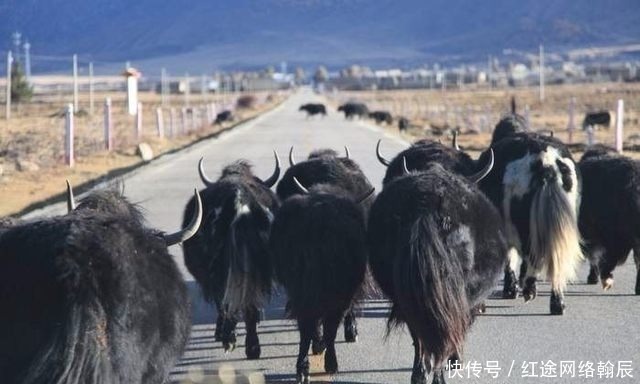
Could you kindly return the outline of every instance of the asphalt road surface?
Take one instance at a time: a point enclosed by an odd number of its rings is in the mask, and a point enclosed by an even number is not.
[[[582,270],[581,281],[569,287],[566,299],[568,309],[564,316],[549,316],[549,285],[539,285],[540,294],[534,302],[525,305],[522,300],[503,300],[499,298],[500,285],[496,287],[495,298],[488,301],[487,313],[478,319],[468,337],[463,357],[465,368],[445,375],[448,383],[640,383],[640,297],[633,295],[635,268],[631,258],[614,272],[615,284],[612,290],[604,293],[600,287],[585,284],[587,269]],[[311,149],[327,147],[340,151],[346,145],[379,191],[385,169],[375,159],[375,145],[378,138],[383,138],[383,152],[390,158],[408,144],[368,123],[346,121],[333,109],[326,118],[308,118],[296,109],[303,103],[323,100],[309,91],[300,91],[276,109],[217,138],[202,142],[184,151],[160,158],[124,177],[125,193],[131,200],[141,204],[151,225],[169,232],[179,227],[184,206],[195,187],[201,188],[196,166],[199,158],[204,156],[206,168],[210,177],[217,177],[223,165],[240,158],[253,162],[258,177],[267,178],[273,171],[272,149],[277,149],[286,170],[288,148],[295,144],[297,159],[304,159]],[[171,378],[172,382],[236,383],[293,382],[298,340],[296,324],[283,318],[284,297],[276,293],[265,312],[265,320],[258,326],[263,355],[259,361],[245,360],[243,323],[239,324],[237,349],[227,355],[213,337],[215,314],[213,308],[203,301],[192,277],[184,268],[180,247],[172,247],[172,251],[188,283],[193,305],[193,329],[191,339],[181,360],[174,368]],[[385,339],[389,303],[383,300],[361,302],[358,323],[360,336],[357,343],[347,344],[339,331],[337,350],[340,373],[330,376],[322,373],[322,356],[311,357],[312,381],[340,383],[409,383],[413,356],[411,340],[406,330],[394,331]],[[30,217],[63,213],[65,208],[60,204],[30,213]],[[626,371],[634,377],[622,377]]]

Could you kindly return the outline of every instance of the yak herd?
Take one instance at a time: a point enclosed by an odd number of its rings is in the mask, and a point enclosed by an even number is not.
[[[346,342],[356,342],[358,334],[354,304],[368,289],[380,290],[391,302],[388,329],[406,323],[415,346],[411,383],[444,383],[444,368],[461,358],[466,334],[503,273],[503,298],[536,299],[538,277],[551,281],[550,314],[561,315],[565,310],[564,292],[585,255],[592,265],[588,280],[609,289],[613,283],[612,269],[624,262],[632,249],[640,267],[640,164],[601,146],[589,149],[577,164],[561,140],[528,131],[521,116],[513,111],[497,124],[490,146],[476,161],[459,148],[423,138],[389,160],[383,156],[380,141],[374,151],[386,172],[379,195],[345,146],[344,156],[330,149],[317,149],[303,161],[295,161],[293,146],[289,153],[289,167],[281,178],[281,162],[274,150],[275,170],[266,180],[255,175],[250,164],[242,159],[225,166],[217,180],[207,177],[202,158],[197,168],[205,187],[185,205],[183,231],[166,235],[147,226],[139,208],[114,191],[92,192],[77,205],[69,186],[67,215],[33,221],[0,219],[0,378],[9,383],[163,383],[187,343],[191,323],[186,287],[166,247],[183,242],[185,265],[199,285],[206,300],[217,307],[215,337],[228,351],[236,347],[236,325],[242,318],[246,324],[245,354],[248,359],[260,359],[261,350],[257,327],[261,308],[267,304],[276,283],[287,293],[287,315],[297,321],[300,338],[295,370],[298,383],[309,382],[309,353],[324,354],[324,370],[330,374],[338,371],[335,341],[342,322]],[[340,107],[346,116],[365,116],[366,107],[354,103]],[[327,110],[307,104],[305,111],[323,114]],[[640,295],[640,272],[634,290]]]

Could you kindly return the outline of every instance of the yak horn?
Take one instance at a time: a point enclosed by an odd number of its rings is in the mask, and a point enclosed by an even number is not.
[[[453,130],[453,134],[452,147],[459,151],[460,149],[459,145],[458,144],[458,132],[457,130]]]
[[[200,226],[202,220],[203,212],[202,202],[199,194],[196,188],[194,192],[196,204],[196,211],[189,224],[183,229],[177,232],[172,234],[164,235],[165,243],[169,246],[184,242],[194,236],[198,230]]]
[[[475,174],[468,177],[469,180],[475,183],[477,183],[487,176],[490,172],[492,169],[494,165],[494,153],[492,148],[490,148],[490,157],[488,162],[482,170]]]
[[[67,188],[67,205],[68,213],[72,212],[76,207],[73,191],[72,187],[68,179],[66,180]]]
[[[346,155],[346,157],[345,155],[346,159],[350,159],[350,152],[348,146],[345,145],[344,147]]]
[[[408,175],[410,172],[408,168],[407,163],[406,157],[403,156],[402,161],[403,173],[404,175]]]
[[[198,165],[198,169],[200,177],[203,182],[206,186],[211,186],[215,183],[214,182],[206,176],[203,163],[205,158],[201,158],[199,161]]]
[[[293,180],[295,184],[301,193],[305,194],[309,194],[309,190],[302,185],[296,177],[293,177]]]
[[[268,179],[264,180],[264,184],[269,188],[271,188],[277,181],[280,175],[280,160],[276,150],[273,151],[274,155],[276,164],[275,169],[273,173]]]
[[[380,150],[381,139],[379,139],[376,146],[376,154],[377,158],[381,164],[388,167],[390,163],[390,161],[386,159],[381,155]]]
[[[375,187],[374,187],[364,195],[357,199],[356,204],[361,204],[367,200],[373,195],[375,191]]]
[[[293,153],[294,147],[295,146],[291,146],[289,153],[289,162],[290,166],[292,166],[296,165],[296,164]]]

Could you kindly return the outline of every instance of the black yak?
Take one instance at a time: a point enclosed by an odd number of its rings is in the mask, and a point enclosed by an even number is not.
[[[308,103],[299,107],[299,111],[306,111],[308,117],[318,114],[319,114],[326,117],[327,113],[325,105],[320,103]]]
[[[511,98],[511,109],[510,113],[502,117],[495,127],[492,136],[491,146],[502,139],[517,133],[525,132],[528,130],[527,123],[524,117],[518,114],[516,110],[516,105],[515,98]]]
[[[409,129],[410,123],[408,119],[404,117],[400,117],[398,120],[398,128],[400,132],[403,132]]]
[[[567,148],[557,139],[547,136],[525,133],[515,133],[498,141],[492,147],[495,154],[495,168],[479,185],[500,211],[504,219],[509,245],[510,264],[507,269],[503,293],[504,297],[517,297],[518,288],[514,271],[522,254],[526,269],[523,291],[525,301],[533,300],[537,296],[536,282],[538,274],[545,270],[552,286],[550,309],[551,314],[563,314],[565,307],[563,293],[568,281],[573,279],[582,257],[577,219],[580,202],[580,174]],[[480,158],[488,156],[486,152]]]
[[[480,163],[476,162],[467,154],[454,148],[446,146],[438,142],[432,141],[427,139],[423,139],[416,142],[406,149],[400,152],[393,160],[389,161],[382,156],[380,149],[381,140],[379,140],[376,146],[376,155],[381,164],[387,166],[387,170],[384,177],[383,182],[385,186],[395,178],[403,175],[405,164],[412,171],[429,168],[433,163],[438,163],[450,171],[468,177],[476,182],[486,175],[492,164],[490,158],[481,169]]]
[[[278,179],[280,172],[280,165],[278,157],[274,150],[276,162],[275,170],[267,180],[263,181],[253,175],[250,165],[245,161],[238,161],[224,168],[219,179],[214,182],[206,176],[203,167],[203,158],[199,163],[199,173],[207,188],[201,191],[204,209],[204,218],[202,226],[196,235],[184,244],[184,258],[186,266],[201,288],[206,301],[215,303],[218,313],[215,335],[217,341],[222,341],[225,351],[234,350],[236,342],[235,330],[239,315],[243,312],[247,333],[244,351],[248,359],[260,358],[261,350],[257,332],[260,310],[271,294],[272,276],[268,245],[268,238],[272,221],[279,206],[278,199],[270,189]],[[195,204],[190,200],[185,209],[185,221],[190,216]]]
[[[338,111],[344,113],[346,119],[352,119],[356,116],[360,118],[366,117],[368,115],[369,111],[366,105],[361,103],[348,102],[338,107]]]
[[[215,118],[214,124],[222,124],[223,122],[232,121],[234,120],[234,116],[230,110],[224,110],[216,115],[216,120]]]
[[[611,122],[611,113],[608,111],[597,111],[591,112],[586,113],[582,123],[582,128],[585,130],[590,126],[594,127],[601,126],[607,129],[610,128]]]
[[[201,204],[187,228],[177,233],[166,235],[142,225],[142,213],[117,192],[101,191],[90,195],[81,202],[77,209],[64,216],[13,225],[0,233],[0,304],[2,311],[0,318],[0,378],[9,383],[164,383],[170,370],[181,354],[188,339],[191,323],[187,291],[182,276],[166,247],[186,239],[197,230],[202,215]]]
[[[300,190],[300,194],[294,195],[283,202],[273,224],[270,240],[276,277],[286,290],[288,298],[287,309],[290,317],[297,320],[300,336],[299,352],[296,364],[297,383],[309,383],[309,368],[308,353],[311,342],[318,343],[318,327],[322,323],[324,348],[326,346],[324,368],[327,373],[337,373],[338,365],[335,348],[335,340],[338,327],[345,314],[351,307],[364,279],[367,264],[364,213],[350,192],[332,184],[315,184],[307,190],[294,176],[294,181]],[[369,191],[361,200],[368,198],[374,191]]]
[[[300,189],[295,182],[294,177],[307,187],[319,184],[327,184],[338,187],[347,192],[354,198],[364,195],[373,188],[370,182],[356,162],[350,158],[348,147],[345,146],[345,157],[339,157],[337,153],[330,149],[319,149],[310,153],[307,160],[299,163],[295,162],[292,146],[289,155],[289,159],[291,166],[285,173],[279,183],[276,190],[279,198],[283,201],[293,195],[300,194]],[[344,337],[347,342],[357,342],[357,324],[355,310],[351,309],[346,315],[344,323]],[[320,353],[323,348],[319,341],[319,330],[313,346],[314,353]],[[373,199],[366,199],[362,204],[366,218]]]
[[[393,119],[390,113],[386,111],[373,111],[368,114],[368,117],[374,120],[378,124],[385,123],[389,125],[393,124]]]
[[[415,354],[411,379],[412,384],[426,383],[425,375],[434,370],[434,383],[444,383],[442,368],[448,359],[455,361],[461,354],[465,336],[475,316],[491,292],[506,262],[506,244],[501,218],[493,205],[475,185],[461,176],[447,170],[437,163],[433,163],[428,167],[416,173],[406,173],[386,185],[374,203],[370,213],[368,228],[369,262],[374,277],[393,304],[388,325],[389,332],[394,325],[406,323],[413,339]]]
[[[592,266],[588,280],[592,284],[597,283],[599,277],[605,290],[611,289],[613,282],[612,272],[616,266],[625,262],[632,249],[638,271],[635,288],[636,295],[640,295],[640,162],[600,147],[586,152],[578,164],[582,177],[582,202],[580,207],[579,226],[583,238],[586,254],[589,258]]]

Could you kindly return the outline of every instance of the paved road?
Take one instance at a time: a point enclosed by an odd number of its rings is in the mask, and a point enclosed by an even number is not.
[[[449,383],[603,383],[640,383],[640,298],[632,295],[636,270],[630,262],[616,270],[616,283],[611,291],[604,293],[598,287],[579,284],[570,286],[567,299],[568,311],[564,317],[548,316],[548,285],[541,285],[541,295],[535,302],[526,305],[520,300],[491,299],[486,314],[477,320],[468,338],[464,361],[478,364],[456,372],[463,376],[449,379]],[[377,140],[385,137],[384,152],[391,156],[407,145],[400,140],[385,134],[377,128],[358,122],[346,122],[332,110],[327,118],[306,119],[296,108],[302,103],[319,98],[304,91],[293,96],[279,108],[216,139],[201,143],[185,151],[162,158],[125,177],[126,195],[143,206],[151,224],[164,230],[173,230],[179,226],[183,207],[195,187],[200,187],[196,166],[198,159],[204,155],[209,174],[216,177],[223,165],[243,157],[254,163],[257,175],[265,177],[271,174],[273,165],[271,150],[276,148],[285,163],[289,145],[295,145],[298,159],[302,159],[312,148],[329,147],[339,150],[346,144],[378,189],[385,169],[375,159],[374,147]],[[193,333],[185,354],[174,370],[172,378],[176,383],[190,379],[195,382],[228,383],[235,377],[237,383],[292,382],[298,338],[295,324],[282,318],[284,298],[277,294],[266,311],[266,319],[259,326],[263,357],[257,361],[244,360],[244,328],[240,323],[238,349],[225,356],[220,345],[213,341],[213,309],[203,302],[191,276],[183,269],[181,248],[175,246],[172,250],[188,282],[193,303]],[[360,338],[357,344],[345,344],[340,334],[337,349],[341,373],[330,377],[321,373],[322,362],[319,357],[312,357],[313,380],[318,382],[351,383],[409,383],[413,351],[407,331],[395,331],[385,340],[385,320],[389,305],[383,300],[363,303],[359,322]],[[618,375],[618,361],[631,361],[633,378],[598,379],[599,362],[614,364],[613,375]],[[575,362],[575,378],[559,378],[561,361]],[[577,377],[590,371],[578,369],[581,361],[593,362],[594,378]],[[59,204],[31,214],[36,216],[64,212]],[[523,378],[528,372],[541,376],[543,362],[552,369],[545,373],[555,378]],[[487,362],[497,362],[500,369],[497,380],[491,377]],[[479,364],[479,377],[467,378],[476,372]],[[198,381],[205,372],[208,377],[205,381]]]

